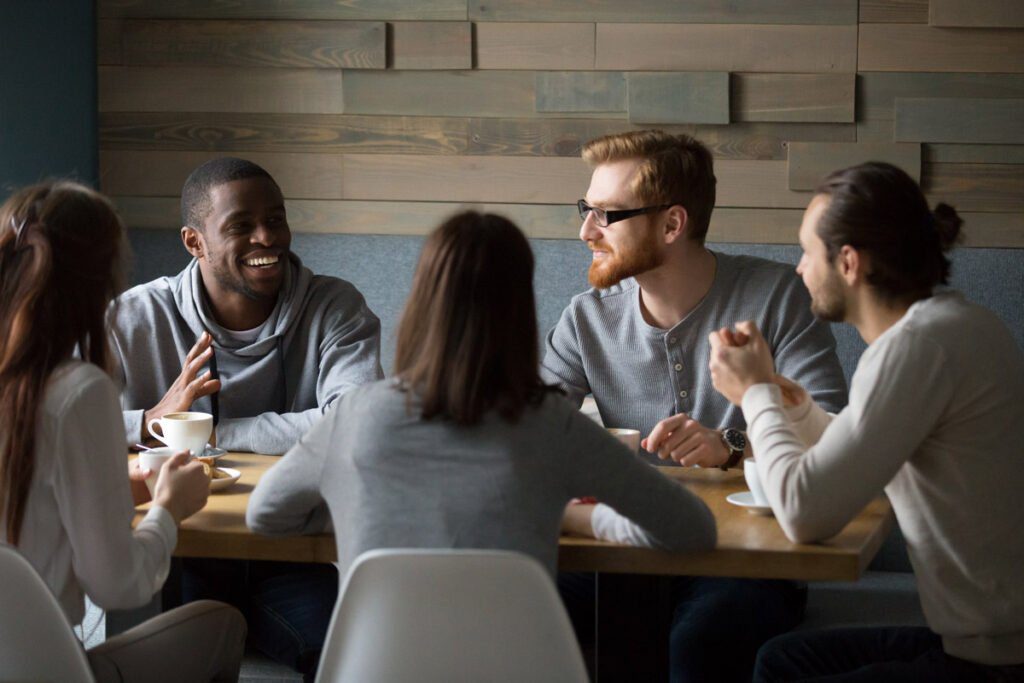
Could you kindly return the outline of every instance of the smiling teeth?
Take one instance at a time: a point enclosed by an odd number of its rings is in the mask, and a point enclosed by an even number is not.
[[[258,266],[269,265],[274,264],[278,262],[278,257],[272,256],[268,257],[263,257],[245,260],[244,263],[249,266]]]

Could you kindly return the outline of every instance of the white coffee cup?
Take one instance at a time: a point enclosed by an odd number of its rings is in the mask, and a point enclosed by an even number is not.
[[[167,414],[160,418],[151,420],[147,423],[148,432],[161,442],[177,451],[184,450],[190,450],[193,455],[202,455],[213,429],[212,414],[201,412],[178,412]],[[160,434],[153,429],[157,424],[160,428]]]
[[[744,461],[744,474],[746,482],[753,496],[754,501],[756,504],[765,506],[769,504],[760,481],[756,462],[753,458],[749,458]]]
[[[151,470],[145,481],[146,485],[149,490],[151,497],[153,496],[156,482],[163,464],[174,455],[182,450],[168,447],[160,447],[141,452],[138,457],[139,468]]]
[[[628,448],[635,453],[639,450],[640,442],[640,432],[634,429],[614,428],[607,428],[608,433],[616,438]]]

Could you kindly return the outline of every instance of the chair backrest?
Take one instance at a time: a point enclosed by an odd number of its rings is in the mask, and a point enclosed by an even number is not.
[[[64,683],[90,683],[94,680],[83,649],[51,591],[27,560],[11,546],[0,543],[0,680],[37,681],[50,681]]]
[[[372,550],[359,556],[349,571],[336,606],[319,667],[317,683],[331,683],[359,681],[488,682],[556,681],[560,683],[586,683],[587,675],[573,631],[552,580],[537,561],[520,553],[488,550],[401,550]]]

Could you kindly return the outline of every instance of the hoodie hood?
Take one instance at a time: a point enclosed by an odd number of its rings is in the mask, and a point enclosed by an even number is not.
[[[275,307],[264,324],[259,336],[254,342],[241,344],[229,331],[216,322],[210,309],[197,258],[193,259],[178,278],[174,292],[174,298],[179,313],[198,338],[204,330],[210,332],[217,348],[242,357],[261,357],[282,346],[285,336],[301,315],[303,302],[307,295],[313,275],[309,269],[303,266],[299,257],[288,251],[284,277]]]

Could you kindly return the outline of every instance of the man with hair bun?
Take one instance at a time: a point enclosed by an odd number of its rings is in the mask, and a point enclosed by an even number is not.
[[[710,150],[692,137],[645,129],[598,138],[584,145],[582,158],[594,169],[586,197],[577,203],[583,223],[579,235],[594,254],[588,275],[593,288],[574,297],[547,338],[542,370],[545,381],[561,387],[578,406],[585,395],[592,393],[605,426],[641,430],[647,462],[723,468],[740,467],[750,452],[742,432],[745,426],[741,412],[714,391],[707,370],[709,333],[736,320],[754,318],[765,330],[782,371],[799,378],[817,400],[836,411],[846,403],[846,386],[829,327],[810,314],[808,295],[789,266],[768,260],[713,251],[704,246],[716,197],[716,182]],[[672,582],[673,613],[669,648],[671,681],[749,681],[757,650],[768,638],[795,627],[802,617],[807,588],[796,582],[715,577],[677,577]],[[583,642],[593,630],[594,575],[560,576],[560,588]]]
[[[947,282],[950,265],[945,253],[957,239],[962,222],[953,208],[941,203],[931,212],[917,184],[904,172],[889,164],[869,163],[833,173],[822,182],[805,213],[799,236],[805,254],[798,266],[818,317],[853,324],[868,345],[852,379],[849,407],[830,416],[795,383],[776,375],[772,354],[756,324],[748,321],[711,333],[711,373],[716,389],[744,411],[762,485],[783,530],[795,542],[819,542],[837,533],[884,489],[905,537],[928,627],[842,629],[783,635],[768,642],[759,652],[755,680],[930,681],[1024,681],[1024,507],[1019,503],[1024,484],[1024,356],[1007,328],[994,314],[951,290],[933,291]]]

